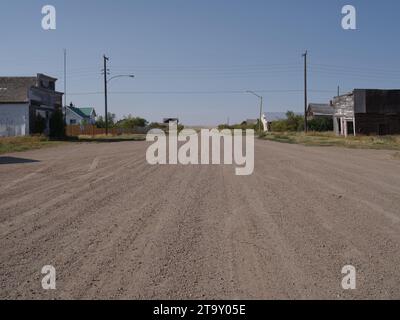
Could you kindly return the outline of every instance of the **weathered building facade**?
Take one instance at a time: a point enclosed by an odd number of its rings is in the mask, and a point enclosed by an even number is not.
[[[334,109],[334,129],[336,134],[345,136],[361,134],[370,135],[381,135],[400,134],[400,90],[386,90],[364,89],[355,89],[353,92],[333,98],[332,105]]]
[[[57,110],[61,110],[62,106],[62,98],[63,94],[55,90],[56,79],[39,73],[36,77],[0,77],[0,136],[22,136],[37,133],[38,127],[37,119],[40,117],[43,122],[43,133],[48,134],[49,132],[50,119],[53,113]]]
[[[310,103],[308,106],[307,112],[307,116],[309,120],[317,118],[327,118],[331,119],[333,117],[334,111],[334,110],[332,106],[328,104],[324,104]]]

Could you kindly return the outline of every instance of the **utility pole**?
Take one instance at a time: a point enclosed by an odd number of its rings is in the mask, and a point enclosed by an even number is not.
[[[67,105],[67,51],[68,50],[64,49],[64,107],[68,106]]]
[[[107,79],[108,72],[107,65],[107,61],[109,61],[109,58],[104,55],[103,54],[104,64],[104,85],[105,103],[105,115],[106,137],[108,134],[108,104],[107,87],[108,82]]]
[[[304,123],[305,131],[307,134],[308,130],[307,111],[308,105],[307,86],[307,60],[308,52],[307,49],[303,55],[304,59],[304,105]]]
[[[341,96],[340,95],[340,86],[338,86],[337,89],[337,97]]]

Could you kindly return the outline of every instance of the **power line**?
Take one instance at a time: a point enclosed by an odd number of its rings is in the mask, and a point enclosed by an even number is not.
[[[220,90],[218,91],[120,91],[108,92],[108,94],[121,95],[145,95],[149,94],[156,95],[201,95],[226,94],[242,94],[246,93],[246,90]],[[305,91],[302,89],[284,90],[278,89],[276,90],[257,90],[257,92],[264,93],[301,93]],[[73,95],[77,96],[82,95],[101,95],[105,92],[78,92],[76,93],[69,93],[69,95]],[[335,93],[335,89],[328,90],[308,90],[308,92],[319,93]]]
[[[399,70],[393,69],[387,69],[373,68],[365,67],[347,66],[343,66],[324,64],[310,64],[310,66],[322,67],[324,68],[331,69],[335,69],[345,71],[363,71],[368,72],[387,73],[400,73],[400,68]]]

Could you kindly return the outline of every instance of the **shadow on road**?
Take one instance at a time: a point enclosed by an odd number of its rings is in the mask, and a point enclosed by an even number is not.
[[[1,157],[0,155],[0,165],[11,164],[17,164],[32,163],[36,163],[40,161],[29,159],[20,158],[10,157]]]

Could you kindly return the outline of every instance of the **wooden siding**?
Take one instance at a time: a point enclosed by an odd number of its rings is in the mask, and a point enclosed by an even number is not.
[[[372,114],[361,114],[356,114],[356,131],[358,134],[373,135],[387,135],[400,134],[400,115],[394,115]]]
[[[355,124],[357,134],[376,135],[381,135],[400,134],[400,90],[373,90],[357,89],[352,93],[337,97],[333,100],[335,133],[339,134],[343,134],[342,126],[352,122]],[[344,132],[345,136],[348,133]]]
[[[334,112],[334,117],[344,117],[348,119],[353,118],[354,114],[354,96],[353,94],[350,94],[341,96],[335,98],[333,102]]]

